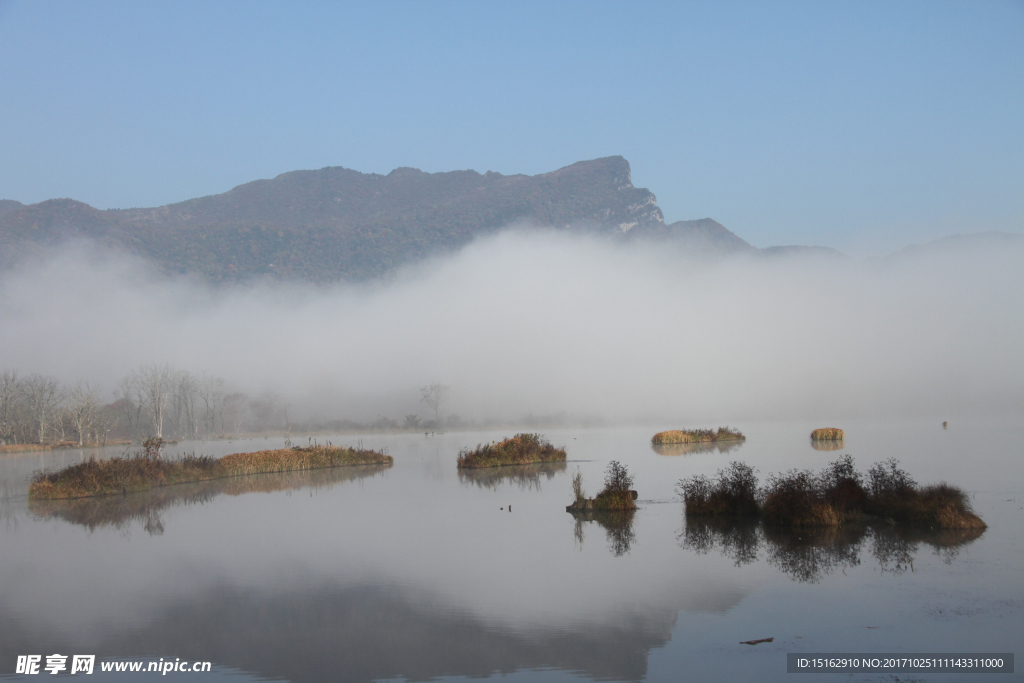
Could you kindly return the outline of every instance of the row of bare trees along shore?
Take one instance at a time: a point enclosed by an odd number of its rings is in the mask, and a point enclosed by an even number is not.
[[[193,438],[241,433],[248,429],[290,429],[288,405],[281,397],[271,392],[252,398],[241,392],[232,390],[222,378],[207,374],[198,374],[166,365],[151,364],[130,371],[116,386],[112,403],[104,399],[99,388],[82,380],[70,386],[53,377],[8,370],[0,372],[0,446],[23,444],[48,444],[64,442],[105,445],[109,439],[135,439],[153,435],[163,438]]]

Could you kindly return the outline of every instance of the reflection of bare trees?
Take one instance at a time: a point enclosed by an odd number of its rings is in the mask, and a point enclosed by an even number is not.
[[[207,503],[220,495],[238,495],[257,492],[270,492],[308,488],[328,488],[341,483],[374,476],[385,471],[387,466],[365,465],[295,471],[267,474],[237,476],[196,483],[162,487],[134,494],[68,499],[29,499],[28,509],[31,514],[41,519],[56,518],[94,530],[106,526],[124,529],[139,521],[145,530],[152,535],[163,534],[164,527],[160,512],[170,507]]]
[[[540,490],[542,478],[550,481],[555,475],[565,471],[568,465],[563,461],[557,461],[495,467],[479,468],[461,468],[457,469],[460,482],[467,484],[471,483],[482,488],[496,489],[498,485],[507,482],[516,484],[520,489]]]
[[[796,532],[789,529],[766,527],[764,533],[768,562],[797,581],[815,583],[825,576],[860,564],[861,547],[866,529],[863,525],[845,525],[838,527],[822,527],[806,529]]]
[[[881,525],[849,524],[837,527],[821,527],[794,529],[770,526],[747,519],[685,517],[684,527],[676,537],[681,547],[702,554],[717,550],[723,555],[732,559],[737,566],[754,562],[760,557],[763,548],[766,561],[796,581],[813,583],[832,573],[859,565],[866,546],[883,571],[898,574],[913,570],[913,563],[922,543],[931,546],[944,563],[952,563],[962,548],[983,534],[985,529],[939,530]]]
[[[575,521],[574,535],[575,541],[581,548],[584,540],[584,522],[595,522],[605,530],[609,549],[614,556],[618,557],[629,553],[636,538],[633,529],[633,522],[636,511],[631,509],[606,511],[600,510],[570,511]]]
[[[722,454],[728,453],[739,448],[743,445],[744,441],[740,440],[727,440],[729,441],[706,442],[677,443],[673,444],[651,444],[652,450],[659,455],[670,456],[675,456],[692,454],[707,453],[716,451]]]
[[[844,447],[844,442],[842,438],[834,440],[817,440],[811,439],[810,442],[813,449],[821,451],[831,451],[842,450]]]
[[[683,531],[676,537],[682,547],[693,550],[699,554],[705,554],[717,548],[725,555],[733,559],[736,566],[748,564],[756,560],[758,556],[759,538],[759,525],[755,520],[739,519],[687,517]]]
[[[931,547],[936,555],[946,564],[950,564],[959,554],[962,548],[972,542],[984,533],[984,529],[949,529],[937,530],[891,526],[885,527],[883,533],[876,533],[872,539],[872,552],[878,561],[882,571],[897,574],[913,571],[913,561],[922,543]]]

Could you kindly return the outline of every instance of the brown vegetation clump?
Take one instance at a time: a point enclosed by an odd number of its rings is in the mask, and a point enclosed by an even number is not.
[[[393,457],[375,451],[329,446],[316,446],[234,454],[218,459],[207,456],[190,455],[173,460],[162,457],[159,451],[162,440],[147,440],[144,450],[134,455],[101,460],[92,459],[54,472],[44,471],[36,474],[29,488],[29,498],[69,498],[130,493],[168,485],[209,480],[248,474],[292,471],[355,465],[392,465]]]
[[[635,479],[628,472],[626,467],[614,459],[606,468],[605,487],[592,499],[586,499],[582,484],[582,475],[578,467],[574,475],[572,482],[574,496],[574,502],[566,509],[570,512],[617,511],[631,511],[637,509],[636,501],[638,494],[632,487]]]
[[[839,526],[849,519],[860,517],[867,498],[860,475],[855,471],[851,455],[847,455],[831,463],[818,474],[805,470],[793,470],[780,475],[770,475],[760,495],[762,512],[767,522],[778,525],[798,527],[828,527]]]
[[[606,468],[605,487],[594,499],[593,506],[595,510],[633,510],[637,507],[635,501],[637,494],[632,488],[635,480],[628,472],[626,467],[614,459]]]
[[[837,510],[826,501],[816,475],[808,470],[792,470],[782,474],[773,474],[769,476],[762,494],[761,511],[766,521],[773,524],[797,527],[831,526],[838,525],[842,519]]]
[[[757,478],[753,469],[744,463],[732,462],[727,469],[718,469],[715,480],[701,474],[678,481],[677,491],[684,500],[687,515],[702,516],[749,516],[759,514],[757,499]]]
[[[842,429],[836,428],[821,428],[811,431],[811,441],[839,441],[844,439],[844,433]]]
[[[869,471],[869,496],[865,510],[870,514],[893,521],[949,529],[983,529],[987,526],[973,511],[967,493],[958,487],[945,483],[921,487],[904,471],[900,469],[895,459],[889,459],[873,466]]]
[[[457,468],[469,468],[492,467],[511,465],[520,465],[539,462],[566,461],[566,453],[564,449],[555,447],[539,434],[521,433],[496,443],[480,445],[474,450],[463,449],[458,455]]]
[[[745,436],[737,430],[733,430],[728,427],[719,427],[718,430],[706,429],[682,430],[672,430],[656,433],[652,439],[652,444],[675,444],[741,440],[745,440]]]
[[[761,516],[768,524],[798,528],[833,527],[852,521],[874,520],[952,530],[984,529],[986,525],[972,510],[967,494],[961,489],[944,483],[921,488],[892,458],[869,468],[867,481],[855,470],[851,456],[847,455],[829,464],[818,474],[808,470],[794,470],[769,476],[764,487],[758,491],[752,469],[740,463],[732,463],[728,470],[719,470],[715,481],[700,474],[680,481],[676,489],[685,501],[687,516]]]

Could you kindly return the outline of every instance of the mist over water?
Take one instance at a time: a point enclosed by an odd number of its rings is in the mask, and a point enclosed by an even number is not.
[[[143,261],[82,243],[69,244],[0,278],[0,367],[55,376],[65,381],[90,380],[108,393],[129,370],[146,363],[168,363],[192,371],[217,373],[246,393],[276,390],[292,403],[296,417],[368,419],[428,413],[417,388],[436,380],[453,387],[445,413],[468,419],[520,419],[529,414],[625,422],[722,423],[761,419],[994,414],[1019,414],[1024,406],[1024,250],[927,251],[871,262],[819,257],[741,257],[700,262],[661,245],[616,243],[579,235],[541,231],[512,231],[476,241],[457,254],[402,269],[388,282],[328,287],[274,283],[213,288],[189,277],[163,277]]]

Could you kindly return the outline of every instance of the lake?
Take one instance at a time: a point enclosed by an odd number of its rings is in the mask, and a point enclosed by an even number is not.
[[[734,423],[748,438],[730,449],[656,452],[649,442],[655,430],[703,425],[543,430],[546,438],[568,450],[568,465],[458,472],[454,463],[459,449],[512,435],[513,431],[317,436],[317,440],[385,450],[396,459],[392,468],[350,468],[236,478],[105,499],[28,502],[26,490],[32,471],[75,463],[97,450],[0,455],[0,679],[35,680],[13,672],[18,655],[96,654],[95,680],[130,680],[124,673],[102,673],[98,662],[121,659],[210,661],[211,673],[167,673],[171,679],[266,681],[572,680],[675,681],[789,680],[786,653],[1022,652],[1024,629],[1024,421],[960,418],[943,430],[941,420],[850,421],[835,424],[847,432],[841,451],[814,450],[807,434],[821,423]],[[945,480],[970,491],[975,510],[990,526],[982,534],[855,527],[826,532],[784,533],[750,525],[688,523],[673,488],[678,480],[741,460],[757,468],[760,477],[791,468],[818,468],[848,452],[861,470],[892,456],[922,484]],[[601,488],[604,469],[615,458],[633,473],[641,507],[631,518],[576,518],[564,510],[572,500],[571,474],[578,466],[590,496]],[[177,443],[166,451],[216,455],[284,446],[283,438]],[[900,674],[900,680],[961,680],[969,675]],[[893,680],[889,674],[834,675],[834,680]],[[1019,672],[981,680],[1022,680]]]

